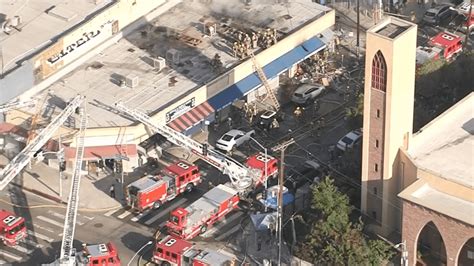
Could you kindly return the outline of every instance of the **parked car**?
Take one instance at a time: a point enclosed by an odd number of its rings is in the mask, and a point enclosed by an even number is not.
[[[306,161],[300,166],[295,167],[290,169],[285,182],[285,186],[292,191],[295,191],[306,184],[310,184],[315,183],[320,181],[322,177],[322,173],[320,164],[311,160]]]
[[[338,141],[336,147],[341,150],[344,151],[354,148],[354,146],[360,142],[362,137],[362,131],[361,129],[357,129],[348,133]]]
[[[322,93],[325,89],[324,85],[318,84],[304,84],[302,85],[296,89],[292,96],[291,101],[299,105],[303,105],[308,104]]]
[[[232,129],[226,133],[217,141],[216,146],[218,149],[226,151],[230,151],[250,140],[250,136],[251,138],[255,133],[254,129],[247,132],[241,131],[243,130]]]
[[[456,13],[453,9],[453,7],[449,5],[440,5],[440,6],[433,8],[428,9],[425,13],[422,19],[422,21],[430,24],[438,24],[443,21],[449,18],[449,17],[453,17]]]
[[[273,120],[275,119],[279,122],[281,122],[283,119],[282,113],[276,113],[278,112],[268,110],[260,114],[257,121],[256,122],[256,126],[263,130],[270,130],[272,127]]]

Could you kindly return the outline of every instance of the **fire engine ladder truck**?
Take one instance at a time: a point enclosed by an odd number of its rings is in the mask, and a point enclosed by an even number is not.
[[[137,110],[126,107],[123,103],[119,102],[114,105],[118,110],[139,121],[151,129],[162,135],[174,144],[188,149],[205,161],[218,169],[223,173],[228,175],[232,183],[238,190],[242,192],[250,188],[253,182],[258,179],[261,173],[257,170],[249,169],[233,159],[213,149],[211,149],[204,148],[204,145],[167,126],[160,126],[152,122],[150,117],[148,115]],[[203,150],[207,149],[207,153]]]
[[[261,81],[267,92],[267,95],[270,97],[273,104],[272,106],[277,113],[280,108],[280,104],[273,91],[269,84],[265,74],[263,70],[256,59],[255,55],[251,49],[249,49],[249,51],[253,65],[257,73],[257,74]]]
[[[83,109],[81,112],[79,135],[77,137],[76,154],[74,168],[66,214],[63,232],[63,236],[59,261],[60,265],[75,265],[75,250],[73,247],[74,234],[78,207],[80,186],[82,162],[84,153],[84,138],[87,122],[87,117]]]
[[[11,160],[9,164],[4,167],[0,172],[0,190],[3,190],[9,183],[30,161],[34,156],[35,153],[42,148],[53,135],[56,130],[66,121],[69,116],[73,114],[83,101],[84,97],[79,95],[74,98],[60,114],[54,118],[50,124],[45,128],[29,143],[26,146],[20,153]]]
[[[22,107],[27,107],[34,106],[34,101],[14,101],[16,102],[7,103],[3,105],[0,105],[0,113],[4,113],[9,111],[10,110]]]

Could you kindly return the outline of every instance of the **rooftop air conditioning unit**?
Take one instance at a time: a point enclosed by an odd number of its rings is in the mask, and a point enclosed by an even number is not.
[[[175,49],[171,49],[167,51],[166,56],[166,60],[169,62],[176,64],[178,64],[180,60],[180,56],[181,52]]]
[[[164,67],[165,69],[166,64],[166,60],[165,59],[161,57],[156,57],[158,58],[151,58],[151,59],[153,63],[153,68],[159,71],[161,71]]]
[[[134,88],[138,86],[139,82],[139,77],[135,75],[129,75],[125,77],[125,83],[127,87]]]

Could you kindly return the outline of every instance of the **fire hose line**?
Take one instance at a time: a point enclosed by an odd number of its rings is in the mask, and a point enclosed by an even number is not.
[[[1,202],[16,208],[32,209],[47,208],[56,208],[67,209],[65,205],[56,204],[58,205],[47,204],[39,205],[28,206],[20,205],[9,202],[2,199],[0,199],[0,203]],[[113,207],[96,209],[84,208],[79,208],[78,211],[81,212],[102,212],[109,211],[122,208],[122,206],[117,206]]]

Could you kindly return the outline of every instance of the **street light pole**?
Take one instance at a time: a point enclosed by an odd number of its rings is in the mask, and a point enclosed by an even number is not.
[[[147,246],[152,244],[154,242],[150,240],[151,241],[149,241],[140,248],[133,256],[128,263],[127,266],[130,266],[131,263],[134,259],[140,252],[143,249]]]
[[[394,247],[398,249],[400,246],[401,248],[401,253],[402,251],[400,265],[403,266],[408,266],[408,251],[406,249],[406,240],[402,240],[404,241],[400,243],[394,246]]]

